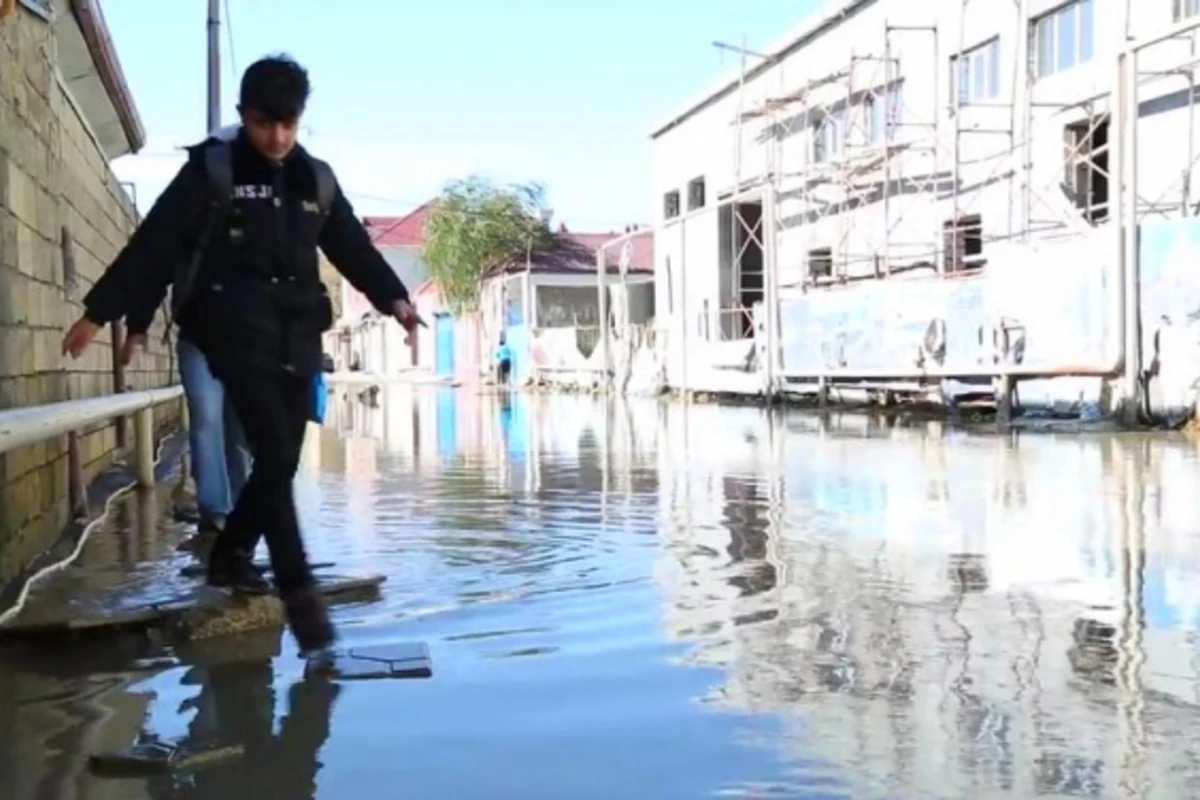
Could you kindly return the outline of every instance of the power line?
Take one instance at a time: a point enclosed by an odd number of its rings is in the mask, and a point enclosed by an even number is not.
[[[425,201],[421,201],[362,192],[343,186],[342,191],[349,198],[356,201],[367,201],[397,207],[399,216],[404,217],[438,198],[432,196]],[[635,224],[641,225],[644,223],[625,220],[605,219],[607,220],[574,218],[573,224],[602,229],[623,229],[626,225]],[[168,157],[179,158],[181,153],[145,153],[152,157]],[[486,216],[481,212],[463,211],[462,213]],[[368,214],[365,216],[391,216],[379,214]],[[137,185],[138,181],[125,181]]]
[[[422,202],[358,192],[343,187],[343,192],[347,197],[387,204],[406,207],[407,211],[403,217],[438,198],[432,198]],[[623,228],[627,225],[634,224],[627,220],[619,222],[612,220],[576,220],[576,225],[581,222],[594,223],[599,227],[616,228]],[[489,216],[488,214],[463,209],[458,212],[462,214],[467,215]]]
[[[413,207],[380,229],[369,229],[373,239],[378,240],[383,238],[397,228],[404,222],[418,209],[428,203],[411,203],[407,201],[394,201]],[[597,223],[595,227],[607,230],[597,231],[586,231],[592,233],[616,233],[626,228],[631,224],[626,222],[614,225],[611,221],[603,224]],[[343,189],[343,193],[349,197],[357,197],[374,200],[378,202],[393,202],[388,198],[361,194]],[[459,208],[456,213],[461,216],[486,218],[490,215],[482,212]],[[640,229],[646,231],[651,230],[648,226]],[[594,220],[590,222],[598,222]]]
[[[348,198],[384,204],[402,208],[401,217],[405,216],[437,198],[432,196],[424,201],[419,201],[358,191],[342,186],[343,192]],[[626,225],[643,223],[627,220],[619,221],[612,219],[605,220],[576,218],[573,224],[604,229],[624,230]],[[175,151],[141,151],[136,155],[139,157],[182,159],[183,149]],[[472,214],[485,215],[479,212],[463,211],[464,214]]]

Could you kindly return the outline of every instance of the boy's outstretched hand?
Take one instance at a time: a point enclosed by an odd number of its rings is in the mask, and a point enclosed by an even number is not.
[[[405,330],[407,334],[406,343],[411,344],[412,338],[418,327],[427,327],[426,323],[420,316],[412,304],[407,300],[397,300],[392,306],[392,315]]]
[[[74,323],[64,336],[62,347],[62,354],[77,358],[85,351],[99,331],[100,326],[85,317],[82,317]]]

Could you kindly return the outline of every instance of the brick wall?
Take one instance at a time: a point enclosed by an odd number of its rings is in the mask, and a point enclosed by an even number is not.
[[[135,223],[135,209],[113,175],[100,148],[58,78],[52,28],[36,15],[19,10],[0,26],[0,409],[81,398],[114,391],[110,331],[104,330],[88,353],[77,362],[60,356],[62,332],[81,314],[81,299],[126,240]],[[49,543],[68,520],[66,437],[0,456],[0,583]],[[137,389],[171,384],[173,364],[163,343],[160,315],[149,352],[130,365],[125,383]],[[115,425],[105,425],[82,433],[81,454],[87,480],[113,462],[117,445]],[[176,403],[159,410],[157,423],[165,426],[178,411]]]

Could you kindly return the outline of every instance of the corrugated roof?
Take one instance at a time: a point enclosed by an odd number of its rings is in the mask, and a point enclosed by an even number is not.
[[[595,274],[597,268],[596,251],[602,245],[620,238],[626,234],[618,232],[592,233],[559,232],[556,236],[557,247],[533,253],[527,263],[524,257],[515,258],[506,265],[492,271],[493,275],[502,272],[508,273],[525,271],[527,267],[533,272],[562,274],[581,273]],[[652,273],[654,268],[654,239],[652,230],[644,230],[629,240],[633,243],[629,272],[636,274]],[[622,247],[614,245],[606,251],[607,267],[610,272],[618,269]]]
[[[95,77],[108,97],[124,135],[128,151],[105,153],[110,158],[140,151],[145,144],[146,138],[145,129],[123,71],[100,5],[100,0],[70,0],[69,7],[95,69]],[[68,75],[68,84],[80,77]]]

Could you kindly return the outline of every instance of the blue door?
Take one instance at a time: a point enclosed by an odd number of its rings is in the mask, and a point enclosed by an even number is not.
[[[435,317],[434,325],[435,335],[435,352],[436,374],[440,376],[454,376],[454,333],[453,318],[450,314],[438,313]]]
[[[513,385],[519,385],[527,379],[531,371],[531,362],[528,329],[524,324],[507,326],[505,337],[512,356],[511,379]]]

